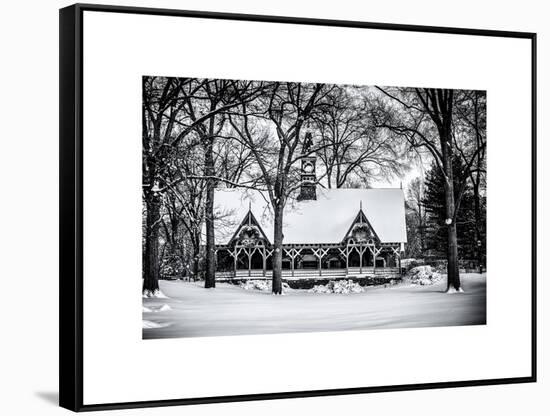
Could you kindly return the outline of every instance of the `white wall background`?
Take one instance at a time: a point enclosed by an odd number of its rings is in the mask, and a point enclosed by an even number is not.
[[[64,1],[29,1],[4,3],[0,17],[0,122],[0,219],[0,279],[2,290],[0,297],[0,377],[1,389],[0,412],[7,415],[30,414],[51,415],[67,413],[56,406],[57,384],[57,278],[58,124],[58,8],[71,3]],[[546,153],[542,142],[549,128],[542,116],[548,112],[546,97],[550,94],[548,74],[550,70],[549,14],[543,1],[495,1],[466,0],[450,2],[419,0],[414,1],[396,0],[354,2],[350,0],[308,2],[295,0],[280,0],[262,4],[251,0],[193,0],[178,0],[119,2],[114,0],[110,3],[129,5],[386,22],[528,31],[539,32],[539,254],[539,259],[544,258],[542,235],[548,235],[543,228],[543,161]],[[539,382],[535,384],[421,391],[199,406],[187,407],[117,411],[109,414],[132,415],[136,414],[175,415],[184,411],[190,415],[255,415],[260,414],[271,415],[307,413],[326,414],[438,415],[444,413],[449,416],[489,412],[502,415],[544,415],[550,407],[547,377],[550,367],[543,354],[550,333],[543,326],[550,311],[542,300],[550,295],[543,279],[545,270],[539,261]],[[144,382],[155,382],[154,368],[147,375],[144,367]],[[511,184],[511,198],[514,188],[523,184]]]

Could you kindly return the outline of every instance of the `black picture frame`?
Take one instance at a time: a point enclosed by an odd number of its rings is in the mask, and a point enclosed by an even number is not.
[[[60,70],[59,74],[60,96],[60,146],[59,183],[60,187],[59,304],[59,402],[62,407],[75,411],[134,408],[290,398],[413,390],[535,382],[537,370],[537,327],[536,248],[537,244],[536,179],[536,33],[502,31],[334,20],[176,10],[84,4],[76,4],[60,10]],[[531,164],[532,187],[531,191],[532,235],[531,345],[531,375],[523,377],[397,385],[389,385],[373,387],[281,392],[258,394],[166,400],[153,400],[85,405],[83,401],[83,11],[189,17],[241,21],[247,21],[387,30],[529,39],[531,43],[532,82],[531,87],[531,135],[532,145]]]

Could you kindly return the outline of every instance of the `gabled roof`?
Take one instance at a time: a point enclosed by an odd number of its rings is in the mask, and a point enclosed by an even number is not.
[[[266,235],[258,221],[251,210],[249,204],[249,211],[248,211],[238,227],[235,227],[234,232],[232,236],[227,243],[232,243],[238,236],[237,234],[243,226],[248,225],[253,225],[258,227],[260,234],[261,232],[261,237],[269,243],[271,241],[267,235]]]
[[[402,189],[327,189],[317,188],[317,200],[293,202],[286,205],[283,220],[284,244],[303,244],[340,243],[359,213],[361,205],[365,216],[382,243],[406,243],[405,210],[404,195]],[[271,242],[273,238],[273,213],[266,194],[246,189],[217,189],[215,193],[215,232],[216,244],[227,245],[250,209],[259,225]]]
[[[349,228],[344,237],[344,238],[349,237],[350,237],[353,229],[356,224],[360,224],[363,223],[367,225],[374,235],[375,240],[380,241],[379,237],[367,218],[362,209],[362,203],[361,206],[357,215],[352,223],[351,223]]]

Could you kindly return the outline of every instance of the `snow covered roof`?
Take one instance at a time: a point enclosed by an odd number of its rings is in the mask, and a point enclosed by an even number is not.
[[[327,189],[317,188],[317,200],[312,200],[288,203],[283,214],[283,224],[284,244],[302,244],[341,243],[362,206],[363,211],[378,237],[384,243],[397,243],[406,242],[405,209],[403,189]],[[245,189],[217,189],[215,193],[215,232],[216,244],[228,244],[250,208],[271,243],[273,240],[273,212],[266,193]]]

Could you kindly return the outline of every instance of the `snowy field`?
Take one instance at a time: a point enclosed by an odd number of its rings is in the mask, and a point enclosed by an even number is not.
[[[245,290],[238,286],[220,282],[215,289],[204,289],[203,282],[161,281],[160,288],[167,298],[143,298],[143,339],[282,333],[416,327],[471,325],[486,324],[486,274],[463,274],[461,277],[465,293],[445,294],[446,278],[431,286],[412,285],[406,282],[392,287],[368,287],[364,293],[336,294],[310,293],[306,290],[287,290],[284,296],[274,296],[269,292]]]

